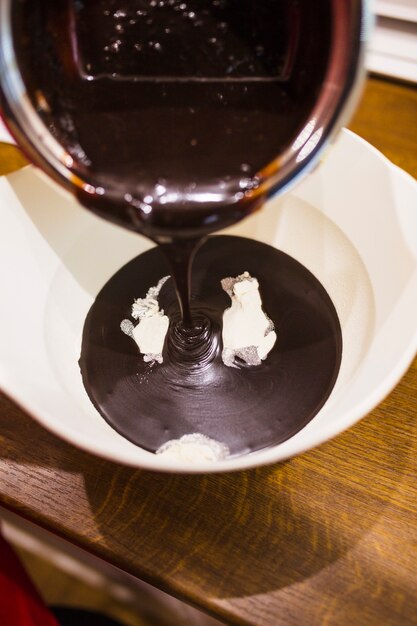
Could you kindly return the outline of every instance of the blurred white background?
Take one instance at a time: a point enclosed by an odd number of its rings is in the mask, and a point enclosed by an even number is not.
[[[376,26],[370,44],[367,62],[368,69],[373,72],[417,83],[417,0],[375,0],[374,5],[376,13]]]

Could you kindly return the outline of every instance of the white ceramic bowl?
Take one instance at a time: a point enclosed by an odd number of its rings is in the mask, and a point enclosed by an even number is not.
[[[352,425],[378,404],[395,385],[408,367],[417,349],[417,184],[412,178],[393,165],[368,144],[348,131],[343,131],[322,165],[285,197],[270,200],[262,211],[228,231],[263,241],[284,250],[309,268],[327,289],[337,309],[342,327],[344,344],[341,369],[335,388],[323,408],[307,426],[286,442],[262,451],[216,463],[180,464],[145,451],[124,439],[105,422],[91,404],[82,384],[78,363],[82,330],[86,314],[97,293],[114,272],[133,257],[152,246],[146,239],[105,222],[79,207],[72,198],[31,167],[0,180],[0,290],[2,294],[0,312],[0,386],[38,421],[64,439],[91,452],[125,464],[161,471],[202,472],[235,470],[283,460],[324,442]]]

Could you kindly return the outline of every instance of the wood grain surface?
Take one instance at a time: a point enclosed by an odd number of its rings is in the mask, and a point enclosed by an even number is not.
[[[0,398],[0,503],[14,511],[129,572],[204,609],[228,623],[255,626],[403,626],[417,624],[417,360],[394,391],[376,410],[353,428],[315,450],[281,464],[239,473],[208,476],[177,476],[138,471],[102,460],[76,449],[47,432],[4,396]],[[412,88],[371,78],[351,127],[403,168],[417,177],[417,92]]]

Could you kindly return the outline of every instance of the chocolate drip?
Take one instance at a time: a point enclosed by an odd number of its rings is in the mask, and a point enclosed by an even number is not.
[[[192,238],[185,238],[183,239],[176,239],[170,243],[160,243],[160,247],[164,252],[168,260],[171,269],[181,313],[182,322],[182,326],[189,329],[193,329],[193,322],[190,301],[191,294],[190,290],[192,265],[196,253],[203,241],[203,238],[196,239]]]

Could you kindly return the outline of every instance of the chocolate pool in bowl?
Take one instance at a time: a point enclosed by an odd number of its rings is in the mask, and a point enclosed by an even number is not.
[[[170,271],[161,249],[155,248],[139,256],[117,272],[98,294],[86,320],[83,336],[80,365],[85,387],[92,401],[103,417],[120,433],[145,449],[155,452],[165,443],[197,432],[226,445],[231,455],[248,453],[280,443],[302,428],[318,411],[329,396],[338,375],[342,351],[341,329],[335,308],[327,292],[313,275],[291,257],[266,244],[238,237],[218,236],[209,239],[198,252],[193,266],[192,309],[193,318],[210,320],[210,355],[205,342],[197,345],[198,354],[190,366],[183,353],[165,343],[162,364],[144,362],[135,343],[120,331],[120,321],[129,316],[132,302],[132,289],[141,294]],[[278,338],[273,349],[259,366],[228,367],[222,362],[221,345],[222,314],[230,303],[220,284],[224,275],[238,276],[243,267],[259,280],[265,308],[277,331]],[[172,321],[180,319],[180,312],[172,281],[167,281],[162,288],[159,299],[161,307]]]

